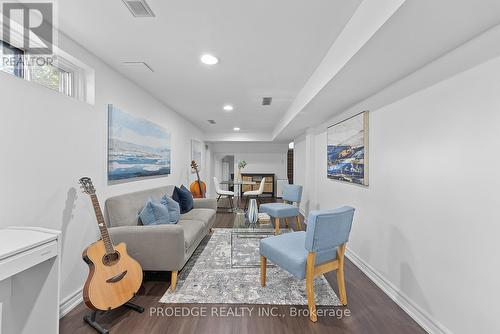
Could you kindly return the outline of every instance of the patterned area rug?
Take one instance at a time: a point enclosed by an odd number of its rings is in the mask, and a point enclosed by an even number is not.
[[[268,267],[266,287],[262,288],[260,284],[260,268],[231,268],[231,229],[215,229],[213,234],[204,239],[184,268],[179,274],[176,291],[172,293],[169,289],[160,300],[161,303],[195,303],[218,304],[260,304],[283,305],[307,305],[307,297],[305,289],[305,280],[300,280],[279,267]],[[339,306],[340,302],[334,291],[322,275],[315,279],[316,304],[323,306]],[[258,243],[257,239],[248,238],[249,245],[246,249],[253,248],[252,253],[258,255]],[[238,261],[237,257],[248,257],[248,254],[236,251],[233,255],[233,262],[247,262],[243,260]]]

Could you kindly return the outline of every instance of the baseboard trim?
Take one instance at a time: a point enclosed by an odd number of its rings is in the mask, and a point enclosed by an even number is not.
[[[63,317],[67,314],[74,308],[78,305],[83,302],[83,287],[64,299],[60,304],[59,318]]]
[[[347,248],[346,253],[346,257],[368,277],[372,281],[387,295],[403,310],[426,331],[431,334],[452,334],[452,332],[440,323],[429,314],[423,310],[396,287],[382,275],[353,252]]]

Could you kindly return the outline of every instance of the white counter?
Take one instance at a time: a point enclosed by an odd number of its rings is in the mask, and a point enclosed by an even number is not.
[[[58,333],[59,315],[60,261],[60,231],[29,227],[8,227],[0,230],[0,334]]]

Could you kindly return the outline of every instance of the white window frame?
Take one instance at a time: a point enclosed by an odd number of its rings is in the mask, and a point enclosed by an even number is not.
[[[94,105],[95,101],[95,73],[94,69],[72,56],[55,45],[52,45],[55,61],[52,65],[61,70],[70,74],[69,80],[60,80],[59,92],[63,94],[85,102]],[[23,27],[11,19],[10,23],[11,31],[11,45],[21,50],[24,49],[17,45],[23,45]],[[29,66],[24,66],[23,71],[24,80],[30,81]],[[28,63],[30,55],[25,52],[23,60],[25,65]],[[30,45],[37,46],[44,46],[40,42],[34,41],[30,41]],[[0,26],[6,19],[0,12]]]

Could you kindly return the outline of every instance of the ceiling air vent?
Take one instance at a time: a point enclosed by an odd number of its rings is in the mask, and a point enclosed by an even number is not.
[[[208,120],[207,119],[208,123],[212,124],[216,124],[216,121],[211,119],[212,120]]]
[[[123,0],[123,1],[134,17],[153,17],[155,16],[148,4],[147,4],[145,0]]]
[[[266,106],[271,105],[272,101],[272,97],[263,97],[262,101],[262,105]]]
[[[150,72],[154,72],[153,68],[146,63],[141,61],[126,61],[122,63],[126,64],[124,65],[132,66],[138,68],[149,70]]]

